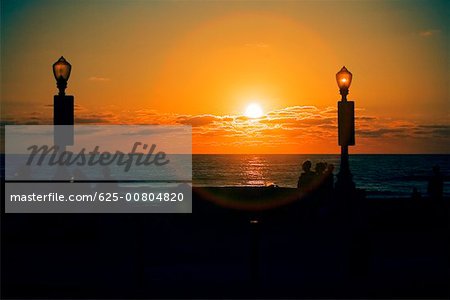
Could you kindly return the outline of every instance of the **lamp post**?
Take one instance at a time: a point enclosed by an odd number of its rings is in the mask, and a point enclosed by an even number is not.
[[[74,136],[73,138],[74,112],[74,96],[69,96],[65,94],[66,85],[71,73],[71,64],[67,62],[62,55],[59,60],[53,64],[53,74],[55,78],[59,92],[58,95],[54,95],[54,115],[53,121],[54,125],[70,125],[68,126],[55,126],[54,137],[54,143],[60,147],[63,151],[67,145],[73,145]]]
[[[64,96],[65,94],[65,90],[67,86],[67,82],[70,76],[71,70],[71,64],[67,62],[63,56],[61,56],[61,57],[58,61],[53,64],[53,73],[55,78],[57,82],[57,87],[59,90],[59,96]]]
[[[338,143],[341,148],[340,170],[337,176],[336,189],[340,194],[350,194],[354,192],[355,187],[350,170],[349,163],[348,146],[352,146],[355,145],[355,136],[354,113],[354,101],[348,101],[347,98],[352,79],[352,73],[347,70],[345,66],[336,74],[336,78],[340,91],[341,99],[338,103]]]

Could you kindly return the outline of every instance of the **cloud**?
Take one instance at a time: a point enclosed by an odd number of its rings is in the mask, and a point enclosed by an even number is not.
[[[194,127],[196,127],[208,125],[216,121],[216,120],[220,120],[220,118],[216,116],[210,115],[201,115],[197,116],[181,116],[177,118],[177,123],[183,124],[186,125],[190,125]]]
[[[114,123],[114,121],[117,121],[117,115],[113,113],[109,112],[108,112],[103,113],[85,114],[84,114],[80,116],[75,116],[75,124],[79,123],[82,124],[103,124]]]
[[[418,32],[419,36],[426,38],[437,35],[441,33],[441,30],[435,29],[428,29],[426,30],[422,30]]]
[[[382,137],[393,133],[397,134],[402,133],[405,131],[403,129],[391,128],[379,128],[381,129],[362,130],[357,130],[357,134],[363,137],[372,137],[377,138]]]
[[[423,134],[427,136],[431,136],[437,138],[449,138],[450,140],[450,125],[446,124],[439,124],[435,125],[421,125],[417,127],[416,132],[416,133],[421,134]]]
[[[159,113],[153,110],[139,110],[135,112],[90,114],[80,113],[76,120],[78,123],[89,124],[147,124],[174,125],[179,124],[193,126],[193,145],[230,144],[249,145],[264,144],[268,146],[274,143],[315,143],[327,143],[334,146],[337,135],[337,116],[335,107],[328,107],[320,108],[313,106],[293,106],[271,111],[261,118],[257,119],[252,119],[242,115],[215,115],[211,114],[193,115],[185,115],[166,113]],[[438,138],[450,139],[450,124],[417,124],[413,122],[396,119],[382,118],[366,114],[364,110],[358,110],[356,118],[356,137],[367,142],[371,140],[375,141],[381,138],[407,138],[411,139]]]
[[[165,113],[147,109],[97,112],[93,113],[80,106],[75,110],[76,124],[133,124],[188,125],[192,126],[192,138],[194,151],[198,153],[223,153],[247,151],[251,153],[263,152],[267,149],[281,149],[280,152],[327,153],[338,151],[337,140],[337,113],[335,107],[298,106],[287,107],[271,111],[259,119],[252,119],[242,115],[223,115],[205,114],[197,115]],[[429,124],[371,115],[366,111],[361,109],[356,111],[356,141],[361,153],[376,153],[395,152],[399,149],[405,153],[417,149],[434,149],[435,152],[446,153],[450,144],[450,123],[433,123]],[[14,124],[52,124],[52,111],[48,110],[24,112],[19,116],[9,116],[3,121]]]
[[[90,124],[103,123],[107,123],[107,120],[100,118],[75,118],[75,123],[84,124]]]

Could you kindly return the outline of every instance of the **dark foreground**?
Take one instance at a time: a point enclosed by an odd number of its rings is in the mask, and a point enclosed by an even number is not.
[[[2,297],[9,298],[280,298],[449,298],[449,201],[436,202],[426,199],[415,201],[408,199],[373,199],[345,205],[337,202],[318,203],[310,201],[294,201],[293,189],[273,188],[210,188],[194,190],[193,214],[38,214],[2,214]]]

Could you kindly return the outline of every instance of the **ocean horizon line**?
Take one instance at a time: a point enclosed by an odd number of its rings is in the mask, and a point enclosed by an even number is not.
[[[323,155],[336,155],[340,156],[341,153],[192,153],[192,155],[318,155],[316,156]],[[349,153],[350,156],[365,155],[434,155],[439,156],[446,155],[450,155],[450,153],[353,153]]]

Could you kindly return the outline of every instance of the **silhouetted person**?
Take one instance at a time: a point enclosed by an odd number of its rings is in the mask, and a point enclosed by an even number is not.
[[[428,194],[432,199],[439,200],[443,198],[443,185],[444,179],[442,173],[441,174],[440,169],[439,165],[437,165],[433,167],[433,176],[429,179],[428,184]]]
[[[312,164],[311,161],[307,160],[303,162],[302,167],[303,172],[300,176],[298,180],[297,187],[301,192],[308,193],[312,191],[314,187],[314,183],[316,178],[315,173],[316,172],[311,171]]]
[[[327,163],[323,162],[319,162],[316,164],[315,171],[316,178],[319,183],[323,181],[323,176],[324,178],[326,167],[327,169]]]
[[[315,176],[312,188],[314,189],[314,195],[316,199],[316,204],[320,206],[323,204],[325,197],[325,180],[326,176],[325,172],[327,168],[327,163],[323,162],[317,162],[315,168]]]
[[[316,162],[315,172],[316,170],[316,175],[320,175],[323,174],[326,169],[327,165],[327,163],[323,162],[318,162],[317,164]]]

